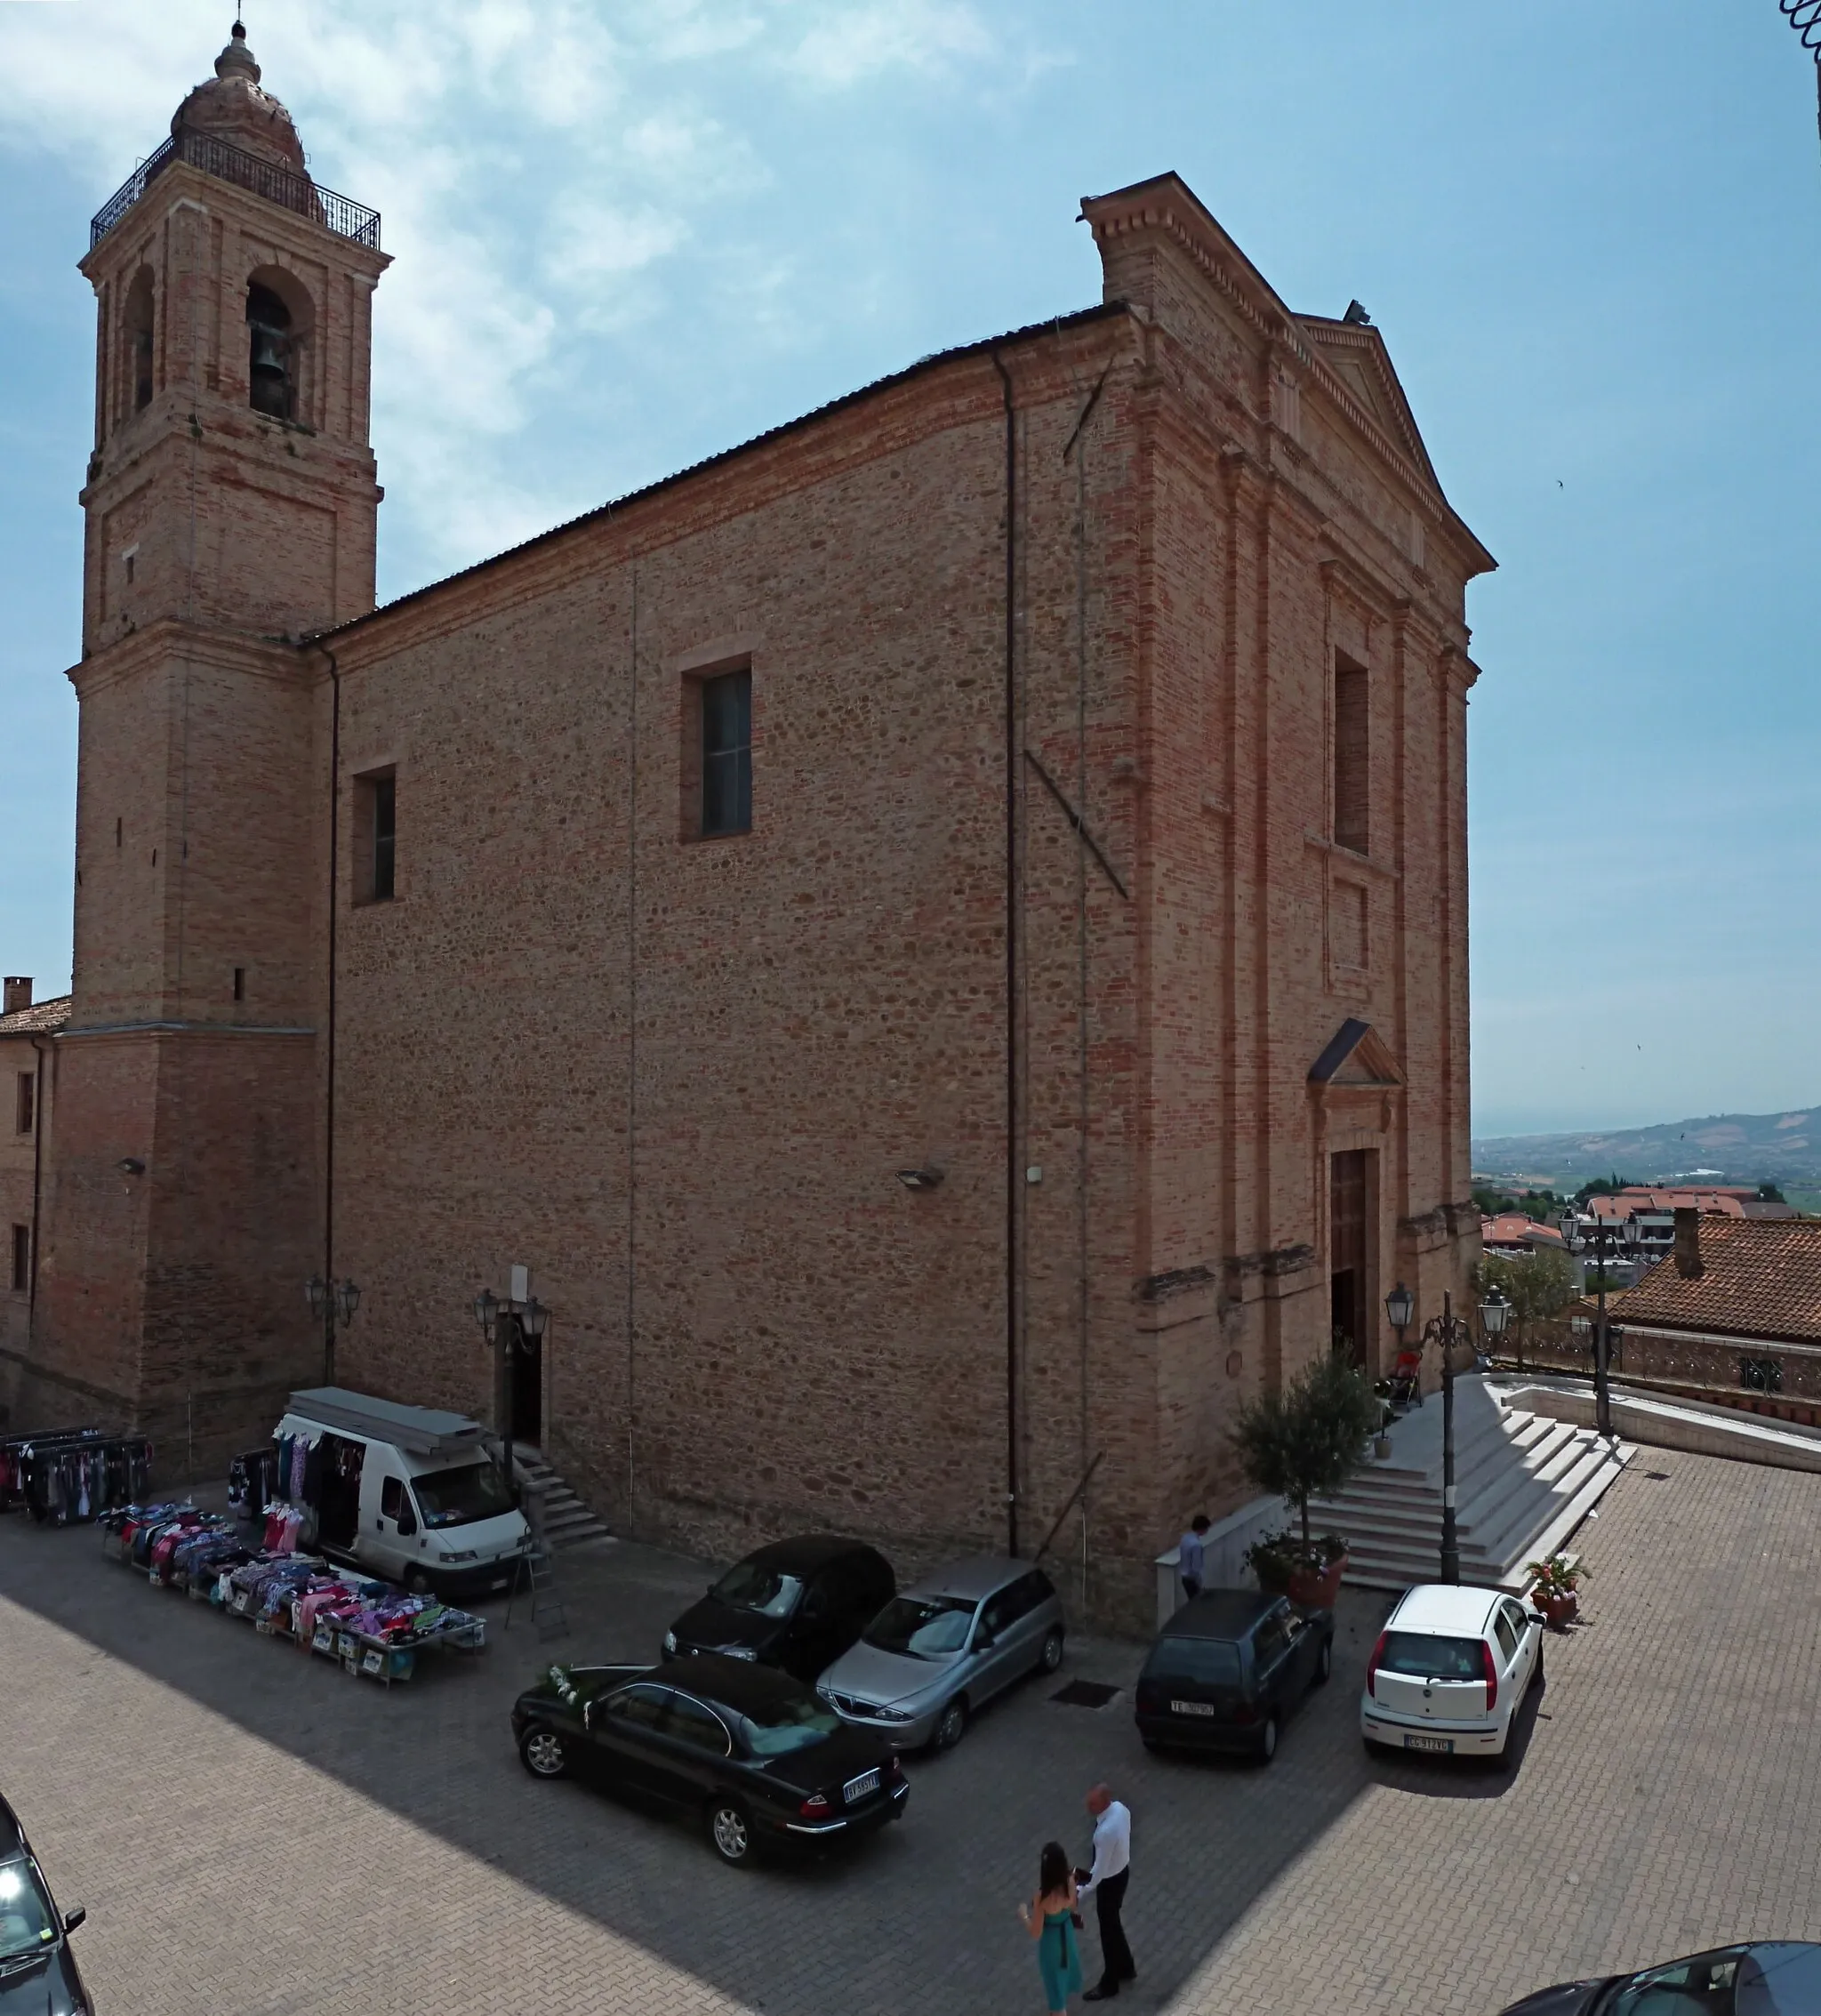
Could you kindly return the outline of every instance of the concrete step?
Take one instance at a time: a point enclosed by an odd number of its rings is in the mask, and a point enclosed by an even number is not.
[[[541,1451],[514,1447],[514,1468],[527,1503],[526,1511],[545,1546],[552,1552],[594,1538],[609,1537],[610,1530],[542,1457]]]

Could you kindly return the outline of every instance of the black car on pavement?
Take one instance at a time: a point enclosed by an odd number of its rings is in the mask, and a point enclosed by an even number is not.
[[[1325,1683],[1331,1673],[1334,1617],[1328,1609],[1298,1610],[1283,1596],[1237,1589],[1213,1589],[1192,1597],[1172,1616],[1151,1650],[1136,1687],[1135,1722],[1147,1748],[1241,1751],[1268,1762],[1275,1753],[1281,1724],[1311,1686]]]
[[[86,1917],[80,1908],[60,1914],[17,1817],[4,1799],[0,1799],[0,2016],[90,2016],[92,2007],[68,1938]]]
[[[1508,2007],[1503,2016],[1821,2016],[1821,1945],[1790,1940],[1730,1945],[1634,1973],[1576,1980],[1541,1990]]]
[[[667,1658],[711,1651],[773,1667],[811,1683],[856,1642],[868,1624],[897,1593],[890,1564],[874,1548],[851,1539],[812,1536],[784,1539],[761,1547],[728,1570],[701,1600],[678,1618],[663,1640]]]
[[[910,1791],[890,1741],[847,1724],[798,1681],[753,1663],[705,1654],[651,1667],[552,1667],[513,1706],[512,1724],[521,1759],[533,1776],[593,1775],[618,1790],[670,1807],[699,1820],[723,1861],[745,1864],[759,1844],[823,1849],[880,1827],[902,1814]]]

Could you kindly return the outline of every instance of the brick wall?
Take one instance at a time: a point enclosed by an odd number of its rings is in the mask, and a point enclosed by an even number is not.
[[[149,616],[84,669],[77,1023],[180,995],[180,1034],[67,1039],[55,1361],[190,1434],[200,1393],[225,1443],[314,1353],[296,1285],[323,1249],[320,1201],[333,1173],[334,1267],[365,1291],[340,1376],[385,1395],[490,1413],[493,1376],[468,1304],[523,1264],[553,1316],[543,1353],[549,1452],[622,1528],[720,1552],[804,1525],[861,1531],[910,1569],[946,1551],[1004,1546],[1014,1476],[1020,1546],[1036,1546],[1095,1456],[1094,1485],[1055,1542],[1095,1613],[1140,1623],[1151,1599],[1147,1562],[1199,1504],[1216,1514],[1249,1496],[1223,1437],[1235,1404],[1327,1348],[1329,1156],[1368,1151],[1368,1317],[1396,1275],[1432,1311],[1470,1265],[1479,1221],[1453,1195],[1465,1182],[1464,584],[1490,562],[1440,496],[1377,337],[1292,318],[1191,196],[1172,179],[1088,205],[1114,307],[934,362],[333,635],[331,659]],[[736,663],[752,671],[753,831],[718,840],[688,837],[690,680]],[[218,515],[209,576],[246,611],[325,595],[315,533],[233,538],[234,486],[216,472],[201,505]],[[1333,844],[1331,677],[1337,652],[1368,671],[1369,840],[1365,854]],[[361,776],[394,774],[399,831],[394,899],[359,903]],[[329,1065],[325,829],[330,724],[340,706],[332,1173],[319,1161]],[[108,862],[116,800],[168,835],[179,805],[189,851]],[[213,446],[277,494],[269,441],[223,427]],[[1329,1083],[1312,1086],[1311,1065],[1350,1016],[1375,1037]],[[108,1173],[141,1125],[160,1150],[143,1185]],[[257,1015],[223,1009],[214,992],[235,964],[260,976]],[[1007,688],[1007,382],[1012,395],[1012,679]],[[155,739],[166,753],[148,782],[128,756]],[[336,478],[358,523],[358,457]]]

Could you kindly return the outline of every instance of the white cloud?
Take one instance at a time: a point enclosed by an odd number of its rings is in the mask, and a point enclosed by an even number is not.
[[[887,70],[906,68],[927,72],[945,69],[959,60],[979,60],[994,53],[994,40],[974,8],[953,0],[881,0],[881,4],[831,8],[801,38],[791,57],[791,67],[811,82],[828,88],[846,89]]]
[[[374,436],[389,491],[388,538],[432,571],[460,566],[581,506],[567,473],[541,482],[530,439],[585,406],[605,425],[628,370],[602,370],[603,352],[667,314],[779,347],[813,336],[791,298],[796,248],[784,236],[753,244],[742,226],[774,172],[754,139],[753,93],[793,84],[816,98],[862,92],[890,71],[949,78],[963,65],[1008,67],[973,7],[950,0],[462,0],[461,5],[408,8],[396,0],[249,0],[247,29],[268,86],[291,108],[318,180],[381,209],[390,268],[375,306]],[[208,74],[227,20],[221,0],[81,0],[68,6],[0,6],[0,148],[60,160],[102,198],[161,140],[184,92]]]

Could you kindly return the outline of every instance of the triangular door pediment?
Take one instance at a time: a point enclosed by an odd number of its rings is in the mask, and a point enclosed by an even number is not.
[[[1405,1080],[1390,1048],[1368,1022],[1350,1017],[1340,1028],[1312,1067],[1309,1075],[1311,1086],[1382,1089],[1400,1087]]]

